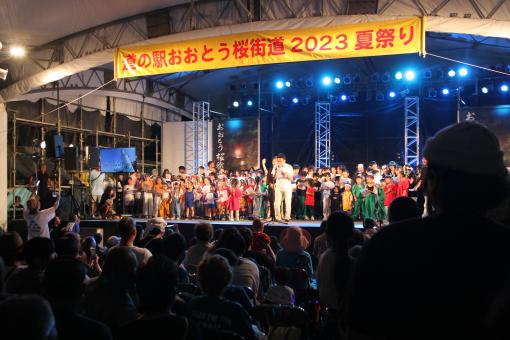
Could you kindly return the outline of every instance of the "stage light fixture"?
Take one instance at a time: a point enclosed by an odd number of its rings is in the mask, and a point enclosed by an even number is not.
[[[375,82],[379,82],[380,78],[380,76],[379,72],[376,72],[372,74],[371,77],[371,81],[377,83]]]
[[[451,77],[455,77],[456,74],[455,70],[451,69],[448,71],[448,76]]]
[[[19,58],[25,56],[26,51],[25,50],[23,47],[19,46],[12,46],[9,51],[9,52],[12,57]]]
[[[2,80],[6,80],[8,74],[8,70],[6,69],[1,69],[0,67],[0,79]]]
[[[430,70],[426,70],[425,72],[424,70],[423,77],[425,79],[431,79],[432,77],[432,72]]]
[[[239,107],[239,103],[237,100],[233,102],[233,106],[236,108]]]
[[[323,85],[328,86],[332,83],[330,82],[332,82],[330,77],[328,76],[326,76],[322,78],[322,81]]]
[[[251,107],[253,105],[253,101],[252,100],[248,100],[247,103],[247,105]]]
[[[313,80],[309,78],[309,80],[308,78],[305,82],[306,87],[312,87],[314,86],[314,82]]]
[[[461,68],[458,70],[458,74],[463,77],[466,76],[467,76],[468,72],[467,68],[463,68],[465,67]]]
[[[352,83],[352,79],[350,75],[345,75],[343,78],[343,83],[347,85],[350,85]]]
[[[382,76],[381,77],[381,81],[384,83],[386,83],[390,81],[390,76],[389,72],[384,72]]]
[[[71,148],[74,147],[74,144],[69,144],[70,149]]]
[[[434,88],[429,88],[428,91],[428,96],[429,98],[433,98],[437,97],[437,90]]]
[[[444,95],[448,95],[450,92],[448,88],[443,88],[442,91],[443,96]]]
[[[347,100],[347,96],[344,94],[343,93],[340,97],[340,98],[342,101],[346,101]]]
[[[296,97],[295,96],[292,100],[293,103],[296,104],[299,102],[298,98]]]
[[[481,92],[484,94],[487,94],[489,92],[488,88],[484,86],[484,87],[481,88]]]
[[[349,102],[353,103],[356,102],[357,102],[357,96],[355,95],[349,95]]]
[[[334,79],[334,83],[336,84],[340,84],[341,83],[341,79],[339,77],[335,77]]]
[[[415,72],[411,70],[408,70],[407,72],[406,70],[405,77],[407,81],[411,81],[415,79]]]
[[[282,89],[284,86],[284,82],[282,81],[278,81],[276,82],[276,86],[278,89]]]
[[[290,86],[291,88],[291,82],[290,81],[286,81],[285,84],[285,86],[289,88]]]
[[[395,98],[396,94],[394,91],[390,91],[389,93],[389,97],[391,98]]]
[[[509,88],[508,85],[504,84],[503,83],[500,87],[501,92],[508,92]]]
[[[401,80],[403,76],[402,72],[398,71],[400,72],[396,72],[395,75],[395,79],[400,80]]]
[[[381,91],[376,91],[376,101],[384,101],[385,97],[384,99],[384,93]]]
[[[46,149],[46,145],[47,146],[45,141],[43,140],[40,144],[40,148],[42,149]]]

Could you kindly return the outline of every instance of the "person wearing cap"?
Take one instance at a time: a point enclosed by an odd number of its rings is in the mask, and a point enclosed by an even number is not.
[[[275,202],[274,204],[275,218],[278,222],[282,220],[282,216],[281,207],[284,202],[284,219],[286,222],[290,221],[291,214],[292,192],[292,182],[294,174],[292,166],[286,163],[286,159],[285,155],[280,153],[277,156],[276,166],[272,169],[272,176],[276,179],[275,190]]]
[[[498,339],[507,338],[510,333],[508,291],[510,279],[510,229],[489,219],[486,215],[487,210],[498,205],[510,192],[507,180],[508,172],[503,161],[503,155],[496,136],[484,126],[473,122],[464,122],[447,127],[428,140],[424,152],[428,162],[427,186],[430,199],[437,214],[421,219],[406,220],[389,226],[376,233],[365,246],[358,260],[348,294],[348,300],[341,319],[345,321],[345,330],[351,334],[358,333],[371,338],[392,339]]]

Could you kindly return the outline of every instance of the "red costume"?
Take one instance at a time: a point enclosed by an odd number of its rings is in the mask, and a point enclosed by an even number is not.
[[[397,197],[397,186],[392,180],[391,183],[385,185],[384,188],[385,197],[384,202],[384,206],[389,206],[393,199]]]
[[[409,185],[410,187],[409,181],[406,177],[402,177],[399,182],[397,188],[397,197],[401,197],[403,196],[407,197],[408,195]]]

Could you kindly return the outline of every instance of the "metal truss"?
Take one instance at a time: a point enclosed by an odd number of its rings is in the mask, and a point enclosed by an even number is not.
[[[419,165],[420,161],[420,129],[419,131],[420,120],[419,97],[415,96],[410,97],[405,97],[405,117],[404,152],[404,157],[405,163],[414,166]]]
[[[194,138],[194,121],[185,121],[184,124],[184,133],[185,131],[184,140],[184,149],[185,167],[188,174],[190,171],[194,173],[195,163],[195,158],[194,145],[195,147]]]
[[[200,101],[193,103],[194,146],[194,173],[198,173],[198,167],[202,166],[206,167],[208,160],[208,127],[210,110],[209,109],[210,105],[209,102]]]
[[[330,102],[316,102],[315,107],[315,167],[317,168],[330,167],[331,143],[331,133],[330,129],[331,125],[330,123],[331,119]]]

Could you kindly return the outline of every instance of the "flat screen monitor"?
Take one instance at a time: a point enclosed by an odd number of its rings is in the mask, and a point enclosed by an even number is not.
[[[125,173],[132,172],[136,171],[136,152],[135,148],[104,148],[99,151],[101,171],[107,173]]]

